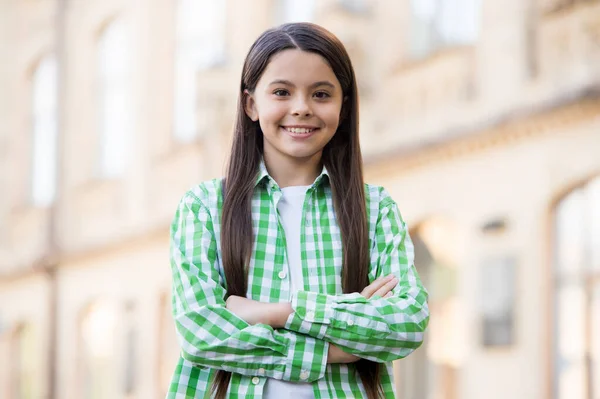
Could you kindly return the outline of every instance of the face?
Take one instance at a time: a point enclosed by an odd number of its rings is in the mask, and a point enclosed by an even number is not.
[[[290,48],[274,55],[265,69],[253,93],[247,93],[245,108],[248,116],[254,121],[258,121],[264,136],[264,157],[271,162],[319,162],[323,149],[335,133],[339,124],[343,97],[341,86],[333,71],[324,58],[317,54]]]

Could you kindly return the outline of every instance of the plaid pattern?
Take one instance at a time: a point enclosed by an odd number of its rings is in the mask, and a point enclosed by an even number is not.
[[[326,364],[329,342],[351,353],[383,364],[382,381],[386,398],[395,398],[391,361],[407,356],[420,345],[428,322],[427,292],[422,286],[413,264],[413,246],[395,203],[383,188],[366,185],[371,255],[370,280],[393,273],[400,281],[389,298],[374,297],[367,300],[358,293],[343,294],[341,284],[342,257],[341,234],[336,222],[328,174],[325,169],[308,190],[304,201],[301,241],[304,289],[291,295],[284,233],[278,218],[277,203],[283,194],[262,164],[252,200],[252,217],[255,240],[253,255],[249,265],[247,297],[261,302],[278,302],[291,301],[294,312],[288,319],[284,329],[274,329],[265,324],[250,325],[225,308],[225,282],[220,258],[220,218],[222,206],[221,179],[204,182],[186,193],[180,203],[171,227],[171,259],[173,279],[173,312],[182,351],[167,398],[207,398],[214,369],[233,371],[228,398],[261,398],[267,377],[290,381],[313,382],[315,398],[356,398],[367,397],[352,364]]]

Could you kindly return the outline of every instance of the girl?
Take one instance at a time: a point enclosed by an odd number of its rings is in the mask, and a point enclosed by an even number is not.
[[[226,398],[395,398],[391,362],[406,356],[420,346],[428,321],[427,295],[414,268],[412,243],[395,203],[383,188],[364,184],[358,134],[358,95],[353,68],[343,45],[333,34],[314,24],[295,23],[268,30],[252,45],[243,67],[234,137],[225,180],[206,181],[189,191],[181,201],[171,228],[174,317],[182,350],[167,398]]]

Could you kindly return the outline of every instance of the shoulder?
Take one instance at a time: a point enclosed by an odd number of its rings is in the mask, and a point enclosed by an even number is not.
[[[375,185],[365,184],[367,203],[367,211],[371,222],[376,224],[384,221],[389,222],[393,220],[395,224],[405,226],[405,222],[396,202],[384,187]]]
[[[210,213],[217,212],[219,205],[219,200],[221,196],[222,188],[222,179],[219,178],[213,179],[202,182],[194,186],[187,190],[180,201],[180,207],[183,206],[205,208]]]
[[[365,193],[368,207],[371,209],[381,210],[382,209],[396,204],[395,202],[387,190],[382,186],[375,185],[369,184],[365,184]]]

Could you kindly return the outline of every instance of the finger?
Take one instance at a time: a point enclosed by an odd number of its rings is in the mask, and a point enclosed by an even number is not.
[[[370,298],[387,283],[392,279],[394,278],[394,275],[390,274],[390,275],[383,277],[381,277],[372,282],[370,285],[365,288],[361,294],[368,299]]]
[[[385,277],[379,278],[374,281],[361,292],[361,296],[362,295],[368,299],[387,282],[392,276],[393,275],[389,275]]]
[[[373,296],[377,295],[381,297],[385,296],[385,295],[393,289],[398,283],[398,279],[394,277],[393,279],[388,282],[382,287],[373,294]]]
[[[383,297],[386,298],[392,297],[393,293],[392,291],[389,292]]]
[[[366,287],[365,287],[361,293],[361,295],[366,296],[364,297],[369,298],[380,286],[383,280],[383,278],[378,278]]]

